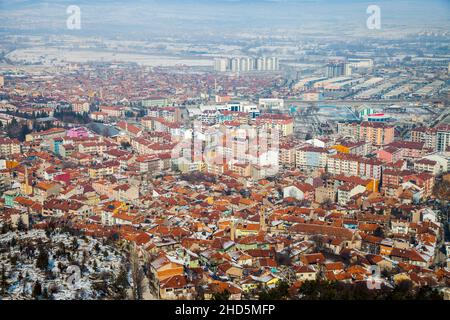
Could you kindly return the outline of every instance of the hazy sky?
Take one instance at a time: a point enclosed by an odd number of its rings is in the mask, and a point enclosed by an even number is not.
[[[396,32],[414,32],[424,30],[450,30],[450,0],[383,0],[379,1],[353,0],[151,0],[147,1],[141,0],[50,0],[46,1],[26,0],[0,0],[0,31],[19,34],[31,32],[40,33],[54,32],[75,33],[66,29],[66,20],[68,16],[65,9],[70,5],[78,5],[81,10],[82,29],[78,34],[101,35],[131,35],[140,36],[170,33],[179,36],[193,36],[208,33],[216,34],[251,33],[258,34],[258,32],[281,34],[298,31],[307,33],[342,34],[358,31],[365,32],[368,15],[365,11],[370,3],[381,7],[382,30]]]

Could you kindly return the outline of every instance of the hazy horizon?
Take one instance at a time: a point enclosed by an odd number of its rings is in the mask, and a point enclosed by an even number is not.
[[[143,38],[160,35],[180,37],[194,37],[203,35],[222,36],[247,33],[251,35],[261,36],[269,34],[274,36],[281,35],[311,34],[336,36],[343,35],[389,35],[411,33],[423,31],[446,31],[450,29],[450,2],[443,0],[421,1],[417,0],[409,1],[399,0],[395,1],[337,0],[211,0],[186,0],[154,0],[108,1],[102,0],[86,1],[52,0],[46,1],[17,0],[0,3],[0,16],[2,23],[0,30],[3,34],[33,34],[38,35],[57,34]],[[366,27],[367,14],[366,10],[371,3],[381,7],[382,29],[369,33]],[[78,5],[81,10],[82,30],[67,30],[66,23],[68,16],[66,10],[69,5]]]

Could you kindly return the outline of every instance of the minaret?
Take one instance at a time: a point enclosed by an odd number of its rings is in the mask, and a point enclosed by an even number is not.
[[[32,189],[30,185],[29,184],[28,172],[28,168],[25,164],[25,178],[23,186],[23,192],[25,195],[29,195],[32,194]]]
[[[234,243],[235,239],[235,232],[236,232],[235,228],[235,224],[234,219],[231,220],[230,231],[230,235],[231,241],[233,241]]]
[[[264,207],[261,207],[260,212],[260,231],[264,231],[265,233],[267,230],[267,228],[265,218],[265,211]]]
[[[28,186],[29,185],[28,176],[28,169],[26,165],[25,168],[25,186]]]

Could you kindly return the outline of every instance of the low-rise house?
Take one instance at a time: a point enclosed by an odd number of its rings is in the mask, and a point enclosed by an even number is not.
[[[313,267],[307,266],[294,266],[295,276],[296,274],[296,279],[302,281],[315,281],[317,278],[317,271],[312,268]]]
[[[164,279],[160,281],[159,286],[159,298],[163,300],[186,300],[193,299],[195,292],[195,285],[188,281],[187,277],[183,275],[175,275]]]
[[[230,294],[229,299],[230,300],[241,300],[243,290],[236,284],[232,282],[231,282],[212,281],[214,282],[208,284],[204,290],[204,299],[207,300],[211,300],[215,294],[224,293],[222,292],[226,291]]]
[[[184,267],[182,262],[164,255],[151,262],[150,267],[150,271],[153,275],[153,280],[156,284],[160,283],[165,280],[174,277],[178,277],[183,276],[184,272]]]
[[[362,194],[366,189],[365,187],[360,185],[345,184],[341,186],[339,186],[337,194],[338,202],[340,205],[344,205],[348,204],[355,195]]]
[[[420,172],[427,172],[433,174],[431,175],[436,175],[440,172],[441,168],[440,164],[436,161],[423,158],[414,162],[414,170]]]
[[[62,190],[62,188],[61,184],[53,182],[38,182],[33,188],[34,197],[40,201],[41,203],[45,200],[51,196],[55,196],[59,195],[60,191]]]

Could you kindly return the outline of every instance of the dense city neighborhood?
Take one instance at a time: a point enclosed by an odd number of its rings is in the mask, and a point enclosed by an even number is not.
[[[0,300],[211,300],[450,299],[450,62],[448,33],[431,32],[406,35],[400,41],[381,38],[365,45],[351,37],[343,48],[340,40],[313,38],[303,42],[287,37],[274,37],[269,51],[257,39],[241,34],[232,45],[216,48],[216,42],[209,38],[193,41],[192,48],[179,39],[169,39],[158,51],[181,62],[155,66],[120,58],[76,61],[69,56],[54,59],[51,42],[62,48],[101,54],[97,50],[157,50],[141,42],[102,40],[55,34],[54,38],[1,35],[0,46]],[[33,52],[33,42],[50,44],[46,51]]]

